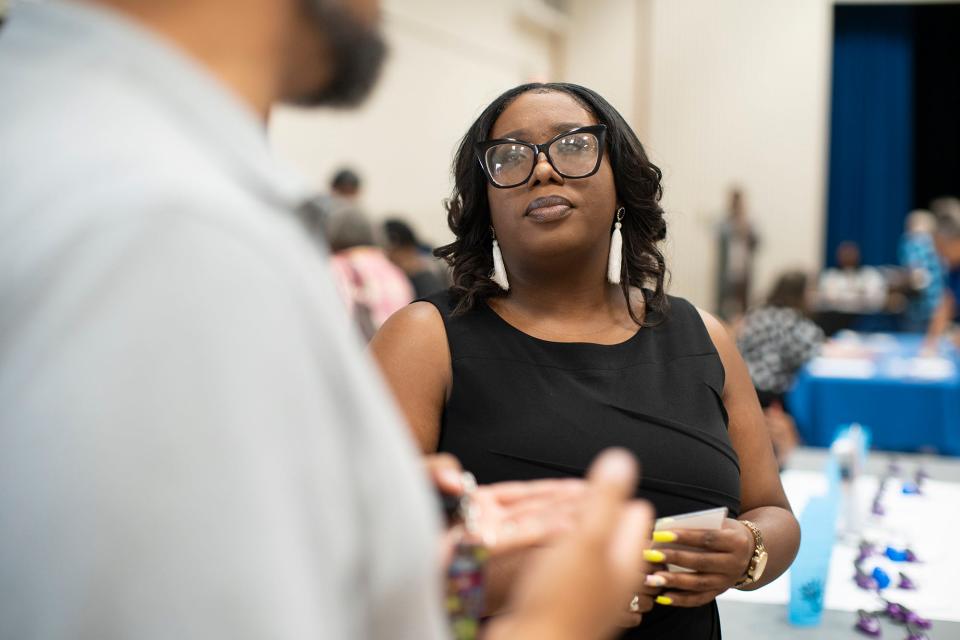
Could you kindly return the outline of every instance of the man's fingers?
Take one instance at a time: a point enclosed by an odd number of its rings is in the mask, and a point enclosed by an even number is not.
[[[541,545],[549,542],[556,536],[573,528],[574,518],[573,513],[566,516],[556,514],[544,516],[535,515],[502,523],[496,526],[481,526],[481,534],[488,548],[495,553],[500,554],[520,548]]]
[[[579,522],[586,496],[586,483],[582,480],[549,480],[543,481],[499,483],[479,487],[475,495],[481,534],[487,545],[495,553],[499,554],[523,547],[546,544],[558,534],[570,531]]]
[[[424,462],[433,483],[444,493],[457,496],[463,492],[463,488],[461,476],[462,468],[457,458],[447,452],[425,456]]]
[[[482,490],[487,492],[503,506],[508,506],[518,502],[525,502],[533,500],[564,500],[573,499],[583,494],[586,489],[586,483],[578,479],[550,479],[546,480],[501,482],[483,486]]]
[[[488,510],[483,503],[479,510],[480,517],[478,523],[482,535],[493,552],[500,553],[518,548],[549,543],[555,536],[568,532],[574,528],[579,520],[582,507],[581,499],[561,501],[536,501],[532,504],[516,503],[525,505],[506,508],[494,506]]]
[[[638,471],[636,459],[624,449],[615,448],[604,451],[591,466],[588,476],[587,502],[583,511],[582,530],[587,537],[599,542],[608,539],[615,531],[624,503],[635,491]]]
[[[643,548],[637,541],[648,539],[653,523],[653,511],[648,502],[634,501],[627,505],[624,511],[611,543],[611,559],[615,567],[622,568],[624,577],[629,588],[635,590],[641,587],[643,575],[649,571],[650,567],[643,559]]]
[[[538,498],[527,500],[520,500],[506,506],[488,500],[486,496],[482,497],[479,494],[482,489],[478,490],[477,503],[481,509],[487,509],[499,519],[504,521],[517,520],[528,517],[545,517],[559,511],[564,514],[578,512],[582,507],[583,500],[579,497],[559,498]]]

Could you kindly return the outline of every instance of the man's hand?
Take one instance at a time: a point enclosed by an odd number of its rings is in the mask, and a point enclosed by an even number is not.
[[[650,539],[653,516],[652,508],[646,503],[629,501],[636,487],[637,466],[633,457],[625,451],[615,450],[603,453],[590,469],[582,513],[571,530],[536,558],[521,577],[513,602],[512,613],[499,618],[492,624],[487,637],[496,640],[510,638],[551,639],[598,639],[610,637],[624,621],[624,613],[643,582],[645,563],[642,556],[643,541]]]
[[[545,544],[558,534],[568,531],[573,527],[586,492],[586,482],[575,479],[505,482],[477,487],[472,498],[477,514],[477,534],[490,553],[496,556],[523,548]],[[458,460],[449,454],[437,454],[425,457],[425,464],[432,481],[441,492],[456,496],[463,494],[462,469]],[[459,527],[448,532],[444,539],[443,559],[448,560],[452,546],[463,533]]]

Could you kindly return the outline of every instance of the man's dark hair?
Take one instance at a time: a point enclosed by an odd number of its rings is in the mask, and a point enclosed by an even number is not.
[[[360,186],[360,178],[354,171],[348,168],[342,168],[335,173],[331,181],[331,188],[335,191],[343,191],[354,192],[359,190]]]
[[[383,225],[384,234],[387,241],[390,245],[401,248],[420,248],[420,243],[414,231],[407,223],[399,219],[393,218],[385,221]]]

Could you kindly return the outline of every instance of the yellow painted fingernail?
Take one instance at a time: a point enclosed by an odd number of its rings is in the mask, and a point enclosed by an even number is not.
[[[666,543],[670,543],[676,541],[678,537],[677,534],[671,531],[654,531],[652,537],[655,542]]]
[[[652,549],[645,549],[643,552],[643,556],[646,561],[653,563],[662,563],[665,559],[665,555],[660,551]]]
[[[670,605],[674,602],[671,597],[661,595],[656,597],[655,602],[662,605]]]

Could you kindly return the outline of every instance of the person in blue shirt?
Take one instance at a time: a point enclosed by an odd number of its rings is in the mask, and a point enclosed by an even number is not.
[[[926,332],[940,305],[944,303],[944,294],[945,274],[941,258],[937,251],[934,236],[937,227],[935,215],[925,210],[915,210],[908,215],[903,236],[898,251],[898,259],[901,265],[910,270],[912,280],[917,288],[917,295],[909,301],[904,314],[903,329],[908,332],[921,333]]]
[[[960,297],[960,199],[950,196],[936,198],[930,204],[930,210],[936,216],[937,224],[936,244],[938,252],[943,259],[947,269],[946,282],[946,287],[954,302],[950,316],[953,323],[960,323],[960,306],[955,303]]]

